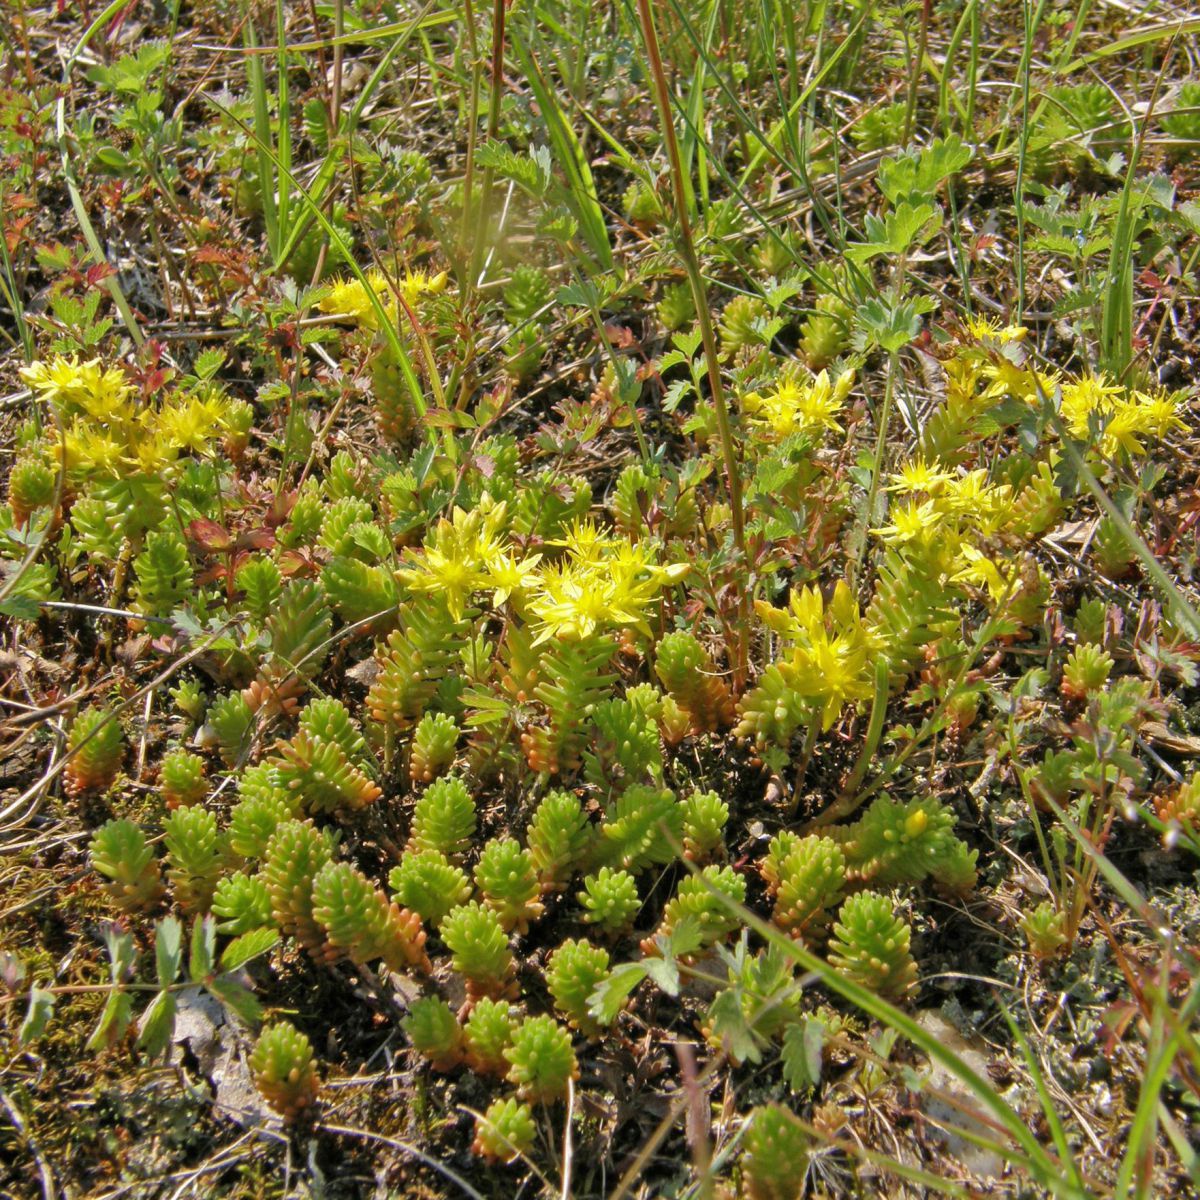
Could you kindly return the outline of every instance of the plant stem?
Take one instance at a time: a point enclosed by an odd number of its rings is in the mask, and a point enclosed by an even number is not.
[[[720,374],[717,347],[704,286],[695,252],[687,205],[685,179],[670,104],[670,98],[649,0],[638,0],[639,17],[656,94],[656,99],[670,166],[674,205],[679,225],[680,250],[693,295],[707,364],[708,374],[726,471],[735,543],[744,558],[746,550],[741,482],[728,411]]]
[[[862,565],[870,529],[876,518],[876,507],[879,491],[879,482],[883,467],[890,414],[894,393],[898,354],[893,351],[889,356],[883,401],[878,415],[877,434],[871,480],[864,515],[864,526],[850,574],[852,587]]]
[[[492,53],[487,136],[487,141],[494,141],[498,135],[502,93],[505,32],[506,0],[494,0],[492,30]],[[484,169],[477,216],[475,240],[471,255],[469,276],[471,288],[478,286],[483,260],[494,172],[490,162]]]

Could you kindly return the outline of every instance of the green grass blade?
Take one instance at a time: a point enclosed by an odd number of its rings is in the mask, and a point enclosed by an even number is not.
[[[566,181],[567,202],[578,223],[581,237],[598,264],[603,270],[612,270],[614,261],[604,211],[599,201],[594,181],[581,144],[565,115],[554,90],[549,87],[538,64],[524,38],[513,29],[511,41],[530,89],[539,107],[553,155]]]

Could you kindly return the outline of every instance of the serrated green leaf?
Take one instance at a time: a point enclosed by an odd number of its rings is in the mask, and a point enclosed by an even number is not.
[[[221,965],[224,970],[232,970],[237,968],[266,952],[278,943],[280,935],[278,930],[267,927],[252,930],[236,938],[226,946],[221,956]]]
[[[112,1046],[121,1040],[129,1026],[132,1016],[132,997],[122,990],[115,989],[110,992],[98,1023],[86,1044],[87,1049],[94,1050]]]
[[[53,1012],[56,1001],[56,995],[45,989],[34,986],[30,989],[27,1011],[18,1033],[18,1045],[24,1048],[43,1036]]]
[[[112,923],[104,928],[103,935],[109,959],[111,981],[115,984],[120,984],[127,978],[136,960],[137,954],[132,934]]]
[[[933,303],[926,298],[919,298],[892,305],[887,304],[882,298],[875,297],[860,306],[856,311],[858,340],[862,343],[860,348],[866,349],[874,345],[889,353],[897,352],[918,336],[921,328],[921,314],[931,310]]]
[[[193,365],[193,372],[197,378],[204,380],[210,379],[218,372],[225,362],[226,355],[223,349],[217,347],[203,350],[197,355]]]
[[[646,975],[666,994],[672,996],[677,996],[680,988],[680,977],[677,964],[673,958],[665,957],[648,957],[644,963]]]
[[[41,611],[39,601],[27,594],[13,593],[0,602],[0,614],[13,620],[34,621],[38,619]]]
[[[672,350],[665,353],[658,361],[657,368],[660,373],[665,372],[678,365],[686,364],[690,362],[690,356],[686,355],[681,350]]]
[[[619,965],[610,972],[608,976],[593,992],[588,1001],[589,1013],[602,1025],[607,1026],[615,1020],[627,999],[648,974],[646,962],[632,962]]]
[[[157,981],[162,988],[169,987],[177,979],[182,963],[182,925],[176,917],[167,917],[157,923],[155,945]]]
[[[262,1006],[252,992],[246,987],[228,975],[220,975],[207,982],[205,988],[245,1024],[255,1026],[261,1022],[263,1014]]]
[[[780,1056],[784,1077],[792,1092],[799,1092],[815,1086],[821,1081],[822,1053],[826,1032],[824,1024],[816,1018],[810,1018],[800,1023],[789,1026],[784,1035]]]
[[[174,995],[167,991],[160,991],[153,999],[143,1015],[138,1043],[152,1060],[162,1054],[168,1046],[174,1027],[176,1012],[176,1001]]]
[[[708,1008],[708,1021],[713,1034],[721,1039],[734,1059],[739,1062],[760,1062],[762,1055],[759,1041],[747,1022],[738,990],[731,987],[718,994]]]
[[[193,982],[203,982],[212,973],[215,961],[216,921],[209,915],[196,918],[193,926],[189,964],[189,976]]]

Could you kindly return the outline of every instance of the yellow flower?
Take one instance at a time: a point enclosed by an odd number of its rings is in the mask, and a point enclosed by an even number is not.
[[[443,271],[434,275],[420,270],[416,271],[406,271],[405,278],[399,283],[399,292],[410,307],[415,306],[422,294],[438,294],[444,290],[447,282],[447,273]]]
[[[988,393],[991,398],[998,400],[1006,396],[1013,396],[1035,407],[1040,404],[1043,396],[1052,397],[1058,384],[1058,377],[1051,373],[1038,371],[1023,358],[1016,360],[1002,353],[983,365],[981,373],[989,383]]]
[[[1064,423],[1073,436],[1084,440],[1089,435],[1089,419],[1094,412],[1104,416],[1112,412],[1116,398],[1122,395],[1124,389],[1103,377],[1089,374],[1077,380],[1064,382],[1061,386],[1061,413]]]
[[[493,606],[498,608],[514,596],[521,597],[531,590],[537,579],[537,567],[542,558],[542,554],[535,554],[519,559],[510,552],[498,552],[488,560],[486,568],[487,582],[494,590],[492,600]]]
[[[649,637],[652,633],[647,619],[665,587],[683,578],[690,566],[686,563],[658,564],[649,545],[601,536],[589,522],[578,523],[562,544],[568,544],[570,557],[566,563],[546,567],[527,606],[540,625],[534,645],[556,637],[574,640],[586,638],[609,627],[633,627]]]
[[[1001,346],[1023,341],[1028,333],[1027,327],[1011,324],[1002,326],[998,320],[977,316],[966,319],[967,330],[971,337],[978,341]]]
[[[328,292],[318,303],[319,310],[324,313],[352,319],[364,329],[375,330],[379,328],[379,317],[373,305],[367,288],[357,277],[335,281],[330,287]],[[386,311],[394,312],[395,304],[386,277],[379,271],[367,272],[366,279],[370,288],[380,300]]]
[[[993,604],[1000,602],[1007,595],[1011,595],[1013,587],[1013,575],[1005,576],[996,562],[974,547],[965,544],[961,549],[962,564],[952,577],[953,581],[965,583],[986,589]]]
[[[765,396],[752,392],[743,398],[744,409],[753,422],[768,429],[775,439],[780,440],[801,433],[814,433],[822,431],[841,432],[841,427],[836,420],[854,383],[854,373],[848,371],[839,376],[835,383],[831,381],[827,371],[822,370],[811,382],[801,383],[789,378],[780,382],[775,391]]]
[[[933,500],[918,501],[910,500],[891,509],[892,524],[872,530],[876,535],[889,544],[907,543],[916,540],[927,540],[944,525],[943,514],[936,508]]]
[[[922,456],[903,464],[899,472],[890,476],[891,482],[888,486],[888,490],[903,494],[922,492],[935,495],[943,486],[954,478],[953,474],[936,465],[928,464]]]
[[[611,583],[606,587],[588,571],[580,572],[569,563],[548,567],[543,574],[540,589],[531,602],[530,608],[542,625],[533,645],[555,638],[581,640],[590,636],[608,623],[619,623],[629,616],[621,610],[613,597]]]
[[[420,551],[409,551],[409,566],[400,568],[395,575],[412,590],[445,595],[450,615],[456,620],[462,619],[471,595],[487,586],[490,579],[485,565],[505,552],[506,548],[498,532],[505,520],[506,506],[485,493],[474,510],[467,511],[455,506],[451,519],[441,519]]]
[[[839,581],[827,607],[816,587],[793,589],[787,610],[759,601],[755,606],[765,623],[789,643],[785,655],[777,665],[789,686],[808,702],[819,708],[823,728],[828,729],[835,721],[846,703],[867,698],[872,691],[868,668],[870,639],[851,591],[844,581]]]

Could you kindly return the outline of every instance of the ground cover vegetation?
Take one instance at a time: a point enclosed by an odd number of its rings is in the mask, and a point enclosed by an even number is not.
[[[365,1],[11,3],[0,13],[0,414],[7,507],[0,522],[0,1191],[10,1196],[544,1196],[775,1200],[851,1196],[1144,1197],[1195,1194],[1200,1090],[1200,615],[1197,610],[1198,15],[1178,5],[737,0],[519,0],[487,6]]]

